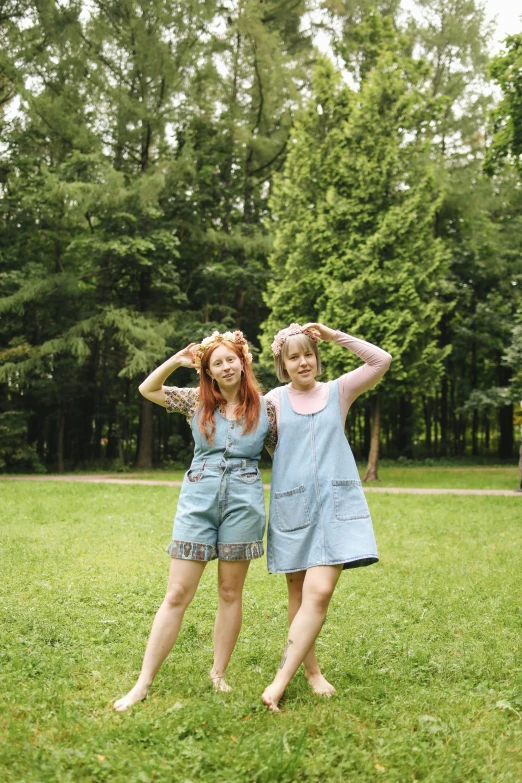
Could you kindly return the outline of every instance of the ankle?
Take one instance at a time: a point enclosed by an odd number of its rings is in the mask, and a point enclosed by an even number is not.
[[[285,691],[285,688],[281,688],[273,683],[267,686],[263,692],[263,695],[268,695],[271,700],[278,704],[282,697]]]
[[[144,689],[148,690],[151,686],[153,681],[152,678],[147,678],[140,676],[137,681],[135,687],[140,689]]]

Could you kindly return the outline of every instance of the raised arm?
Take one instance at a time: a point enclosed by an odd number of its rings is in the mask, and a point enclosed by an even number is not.
[[[383,376],[391,364],[392,356],[386,351],[370,343],[339,331],[334,330],[321,324],[311,323],[302,328],[314,329],[320,338],[327,341],[333,341],[349,350],[360,358],[365,364],[352,371],[341,376],[340,383],[341,396],[346,410],[360,394],[372,388]]]
[[[173,355],[151,373],[139,386],[139,391],[144,397],[153,402],[167,408],[166,393],[167,388],[163,385],[165,380],[169,377],[172,372],[181,366],[191,368],[195,368],[192,350],[196,344],[192,343],[185,348]]]
[[[340,380],[341,394],[342,400],[350,406],[359,395],[375,386],[388,370],[392,360],[392,356],[384,350],[368,342],[338,331],[334,341],[351,351],[363,361],[364,365],[342,376]]]

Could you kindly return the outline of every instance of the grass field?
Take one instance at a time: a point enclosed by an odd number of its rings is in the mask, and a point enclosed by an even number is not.
[[[135,680],[154,613],[164,593],[169,558],[162,551],[168,542],[178,489],[159,487],[7,482],[0,484],[3,511],[1,536],[0,763],[3,783],[98,783],[198,783],[366,781],[450,783],[519,783],[522,779],[522,657],[520,652],[522,508],[520,498],[369,495],[381,556],[379,565],[343,573],[318,645],[319,660],[339,693],[328,702],[312,696],[301,672],[288,689],[281,715],[266,713],[258,696],[278,665],[286,633],[284,579],[267,574],[264,560],[253,563],[246,585],[244,628],[229,670],[232,694],[214,694],[206,675],[212,662],[211,633],[216,603],[216,564],[209,564],[197,595],[187,613],[177,647],[161,671],[147,701],[127,714],[116,714],[110,706]]]
[[[518,468],[514,466],[482,467],[473,466],[457,467],[445,467],[401,466],[388,463],[379,469],[380,482],[374,486],[393,487],[405,487],[491,489],[514,490],[518,487],[520,479]],[[134,478],[160,480],[183,480],[184,470],[155,470],[123,473],[101,474],[130,479]],[[269,485],[271,477],[271,469],[262,469],[263,482]],[[365,465],[360,465],[359,470],[362,478],[365,469]]]
[[[475,489],[492,489],[513,490],[518,487],[520,479],[519,472],[516,467],[464,467],[460,468],[450,467],[410,467],[386,466],[379,469],[380,486],[389,487],[409,487]],[[360,466],[361,478],[364,473],[364,468]]]

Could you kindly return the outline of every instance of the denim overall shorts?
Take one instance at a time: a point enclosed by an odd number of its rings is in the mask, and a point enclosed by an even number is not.
[[[268,536],[268,569],[273,573],[305,570],[313,566],[342,564],[344,568],[364,566],[377,562],[378,556],[371,518],[353,455],[345,435],[341,415],[339,380],[330,383],[328,402],[322,410],[311,414],[300,414],[293,411],[286,387],[281,388],[278,443],[273,459]]]
[[[249,560],[261,557],[264,552],[263,539],[266,521],[263,486],[258,464],[269,427],[265,400],[261,398],[260,420],[257,429],[244,434],[242,425],[226,418],[216,409],[214,418],[216,427],[213,443],[209,444],[204,434],[199,430],[197,413],[192,417],[191,426],[195,447],[192,463],[184,478],[176,511],[172,539],[166,551],[174,558],[207,561],[218,558],[225,560]]]

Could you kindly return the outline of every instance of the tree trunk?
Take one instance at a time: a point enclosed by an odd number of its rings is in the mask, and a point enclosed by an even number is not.
[[[107,441],[105,456],[109,460],[116,458],[117,454],[117,440],[115,429],[116,431],[115,423],[111,413],[108,424]]]
[[[440,398],[440,452],[441,456],[447,456],[448,452],[448,382],[446,377],[444,376],[441,381]]]
[[[364,482],[371,481],[379,481],[378,474],[379,450],[380,423],[381,419],[380,397],[376,396],[373,403],[370,449],[367,467],[363,480]]]
[[[118,458],[120,463],[122,467],[125,466],[125,455],[123,438],[122,437],[120,431],[118,433]]]
[[[153,443],[153,403],[142,397],[140,409],[140,418],[139,441],[137,460],[136,467],[142,469],[152,469]]]
[[[63,474],[64,470],[64,443],[65,421],[65,416],[63,410],[60,410],[59,417],[59,421],[58,442],[57,446],[58,460],[58,472]]]
[[[498,413],[499,435],[498,456],[501,458],[509,458],[513,456],[514,446],[514,435],[513,404],[508,404],[499,408]],[[499,386],[507,386],[511,377],[511,369],[501,364],[501,355],[499,354],[497,362],[497,374]]]
[[[467,417],[464,413],[459,418],[459,433],[460,453],[465,456],[467,445]]]
[[[449,385],[449,395],[450,407],[451,427],[452,437],[449,449],[451,455],[460,455],[460,416],[456,414],[455,393],[455,384],[453,379],[451,379]]]
[[[94,459],[97,461],[101,459],[102,451],[101,437],[102,433],[102,426],[101,415],[98,411],[94,418],[94,440],[92,452]]]
[[[432,456],[431,449],[432,451],[432,409],[430,406],[430,400],[423,396],[423,407],[425,426],[425,445],[426,453],[430,456]]]
[[[368,457],[369,455],[371,444],[371,413],[367,402],[365,406],[364,413],[363,448],[364,457]]]
[[[514,442],[513,408],[511,404],[506,406],[502,406],[499,410],[498,417],[500,433],[499,439],[498,454],[499,458],[509,458],[513,456]]]
[[[477,353],[477,345],[475,340],[473,338],[471,349],[471,383],[472,389],[477,389],[479,385],[478,380]],[[472,456],[478,456],[479,452],[478,436],[479,424],[479,413],[477,409],[474,409],[472,416]]]
[[[477,410],[473,410],[472,419],[472,456],[478,456],[479,452],[478,431],[479,433],[479,414]]]
[[[433,445],[434,447],[432,456],[438,457],[439,445],[439,433],[438,429],[439,421],[439,398],[438,393],[434,400],[433,430],[434,440]]]
[[[399,455],[413,460],[413,405],[410,398],[401,397],[399,401]]]

